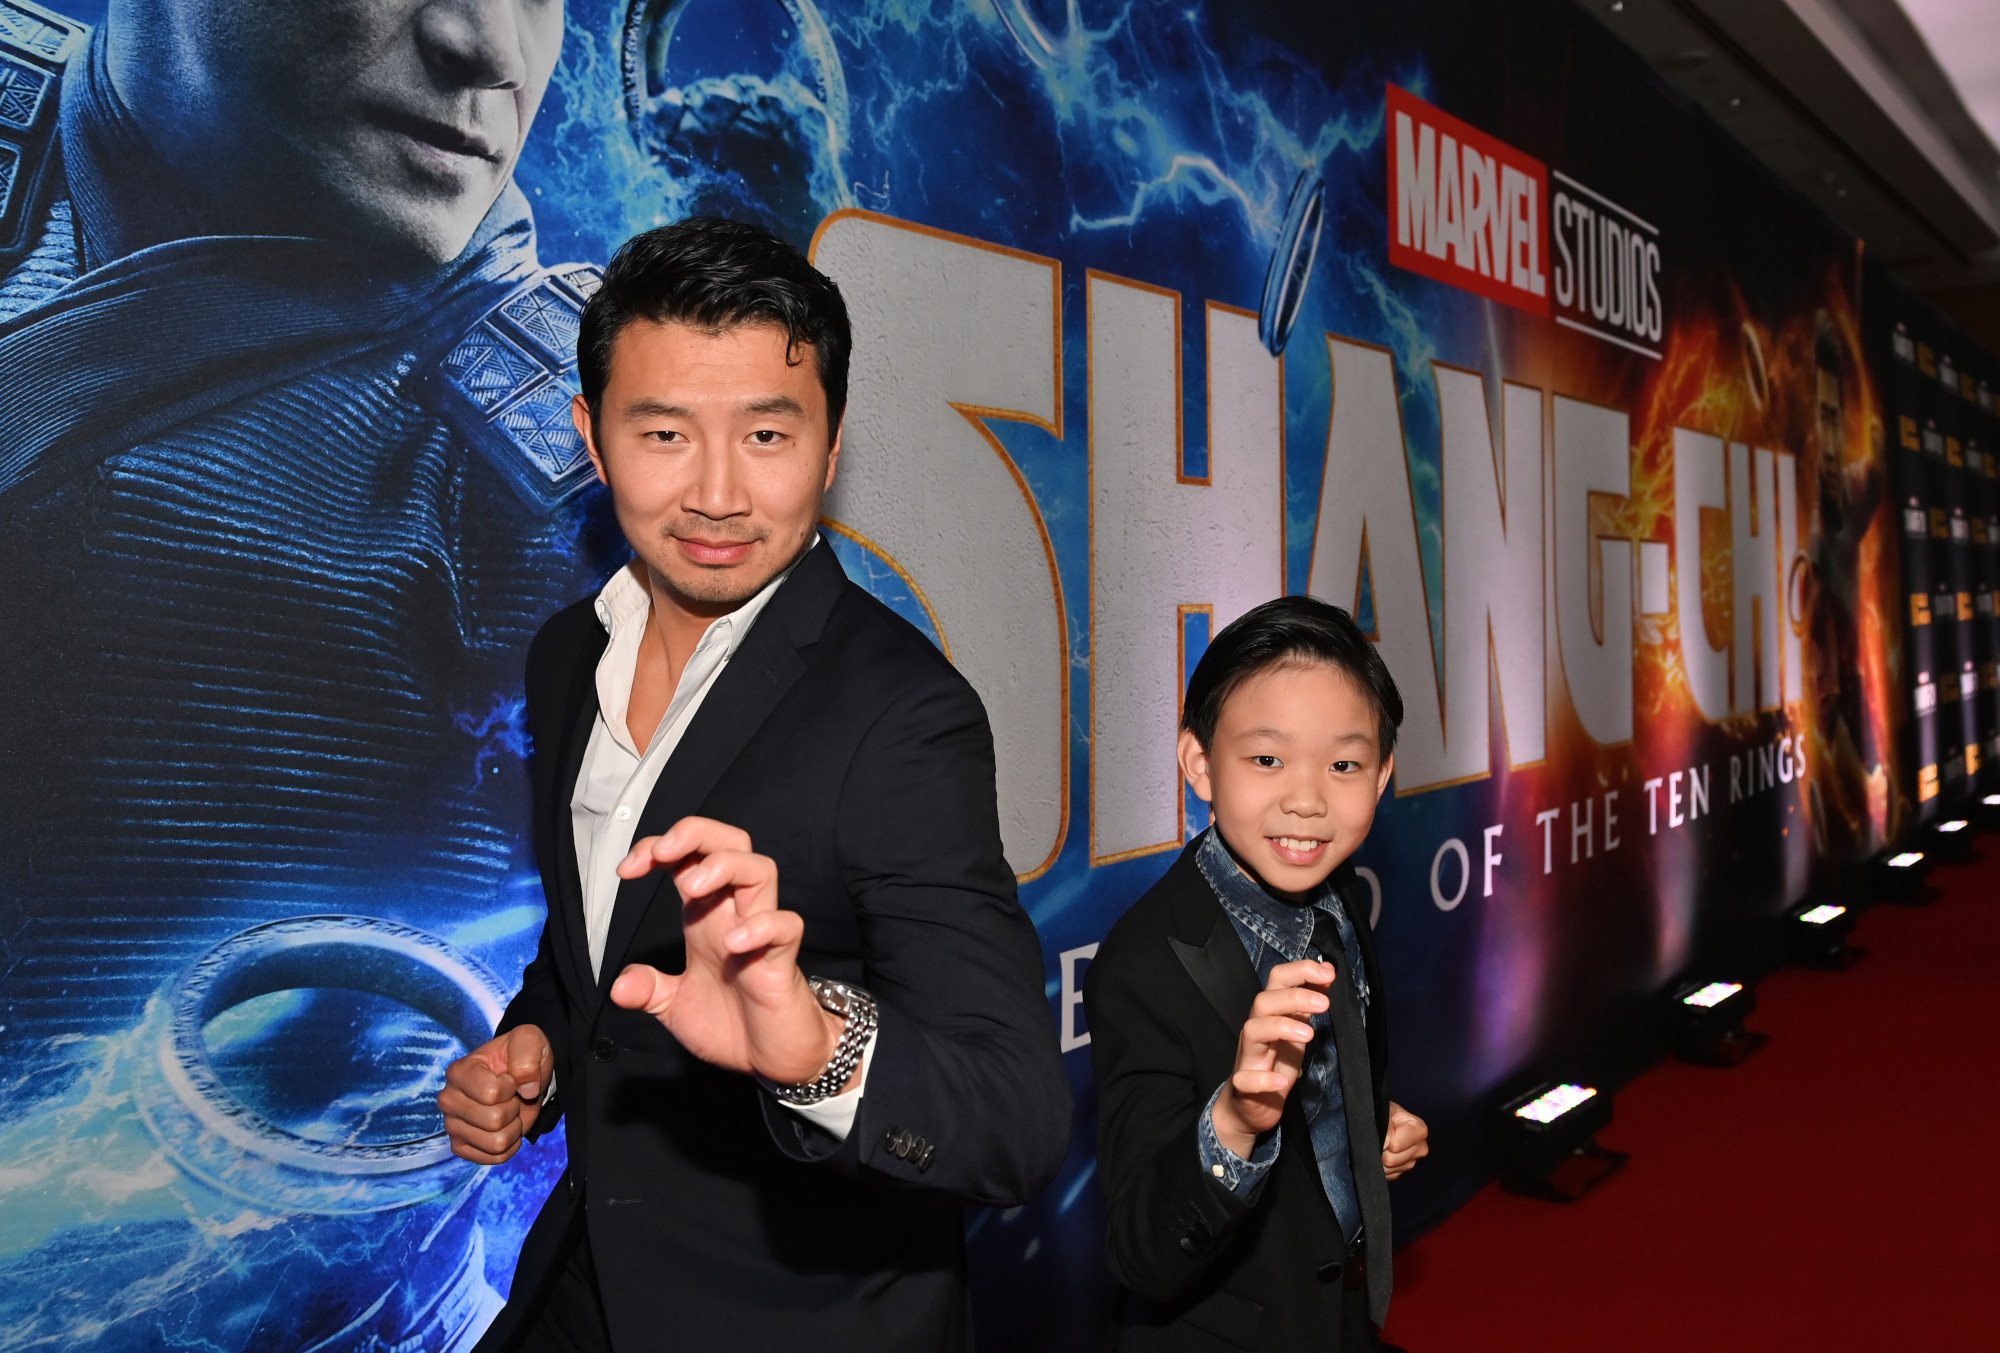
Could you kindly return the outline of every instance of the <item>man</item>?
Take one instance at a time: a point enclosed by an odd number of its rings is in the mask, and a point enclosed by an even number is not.
[[[1816,509],[1806,514],[1806,534],[1793,569],[1791,604],[1803,613],[1810,634],[1808,694],[1815,712],[1809,735],[1817,768],[1808,788],[1815,845],[1822,856],[1835,856],[1859,843],[1865,847],[1874,839],[1877,820],[1886,821],[1887,779],[1866,715],[1856,609],[1861,595],[1861,545],[1874,520],[1884,489],[1879,453],[1852,459],[1847,453],[1844,349],[1839,329],[1827,311],[1820,310],[1814,322],[1814,457],[1818,463]]]
[[[537,266],[532,219],[510,176],[561,45],[560,0],[114,0],[95,34],[25,0],[0,1],[0,369],[7,373],[0,413],[0,732],[10,763],[0,794],[0,969],[9,973],[4,1037],[10,1062],[72,1035],[120,1030],[200,950],[238,927],[299,913],[367,911],[441,929],[496,910],[519,870],[517,667],[537,620],[597,577],[584,532],[592,480],[567,418],[574,325],[593,271]],[[146,944],[103,946],[103,925],[137,918]]]
[[[459,1156],[500,1164],[561,1115],[568,1121],[569,1167],[525,1241],[511,1301],[482,1348],[925,1350],[969,1346],[960,1203],[1022,1204],[1051,1179],[1065,1152],[1070,1112],[1036,942],[1000,847],[991,735],[978,697],[930,643],[845,578],[815,525],[838,466],[850,338],[840,293],[792,248],[756,228],[698,218],[636,237],[615,256],[583,317],[575,420],[635,557],[596,597],[553,618],[530,650],[527,684],[537,849],[550,909],[540,948],[494,1040],[453,1064],[438,1100]]]

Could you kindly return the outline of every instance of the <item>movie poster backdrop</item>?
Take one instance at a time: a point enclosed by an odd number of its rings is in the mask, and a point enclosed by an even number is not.
[[[1885,434],[1891,417],[1945,418],[1943,385],[1889,411],[1863,342],[1861,248],[1772,181],[1580,11],[1554,0],[1304,6],[1259,0],[522,0],[467,9],[473,29],[436,27],[416,3],[134,5],[133,33],[102,32],[103,6],[0,1],[0,747],[0,1050],[0,1348],[464,1349],[505,1294],[522,1231],[563,1165],[559,1134],[490,1172],[448,1156],[432,1099],[447,1062],[487,1033],[535,945],[544,909],[525,839],[520,663],[539,620],[597,586],[623,553],[568,423],[577,314],[610,250],[634,231],[700,211],[760,220],[803,246],[847,291],[857,335],[845,456],[824,529],[847,570],[934,638],[980,689],[995,725],[1005,839],[1047,954],[1047,988],[1080,1109],[1072,1156],[1040,1201],[969,1219],[983,1347],[1085,1350],[1107,1305],[1081,984],[1101,935],[1205,820],[1173,772],[1177,692],[1210,633],[1261,599],[1301,590],[1353,608],[1400,680],[1407,708],[1393,786],[1360,856],[1394,1007],[1392,1091],[1433,1125],[1434,1155],[1393,1191],[1400,1234],[1432,1225],[1491,1174],[1496,1105],[1545,1074],[1614,1082],[1652,1054],[1665,989],[1714,972],[1828,868],[1893,840],[1911,813],[1897,503]],[[396,100],[448,88],[456,110],[550,79],[510,178],[507,119],[456,130]]]
[[[1909,742],[1917,816],[1927,823],[1958,815],[1968,794],[1993,787],[1993,767],[2000,756],[2000,621],[1994,610],[2000,572],[2000,425],[1994,409],[1996,370],[1991,355],[1978,348],[1937,311],[1887,276],[1871,277],[1870,323],[1892,434],[1891,462],[1900,505],[1911,720]]]

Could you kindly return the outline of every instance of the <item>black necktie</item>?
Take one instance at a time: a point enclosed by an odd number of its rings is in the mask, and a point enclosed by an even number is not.
[[[1382,1142],[1376,1123],[1370,1057],[1351,965],[1333,917],[1315,907],[1311,946],[1336,969],[1336,979],[1329,992],[1330,1018],[1349,1137],[1352,1172],[1361,1212],[1371,1319],[1378,1327],[1385,1323],[1392,1282],[1392,1228],[1386,1176],[1380,1162]]]

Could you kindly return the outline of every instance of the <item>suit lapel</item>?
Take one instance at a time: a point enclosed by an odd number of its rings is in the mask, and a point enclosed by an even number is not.
[[[664,832],[683,817],[698,813],[711,790],[806,669],[799,650],[816,640],[846,578],[824,542],[810,550],[775,594],[711,687],[667,762],[634,830],[634,841]],[[668,872],[661,870],[623,883],[617,894],[591,1013],[594,1018],[623,964],[624,956],[653,905],[678,905]]]
[[[1168,881],[1174,890],[1175,931],[1168,941],[1175,955],[1233,1039],[1246,1018],[1259,989],[1256,972],[1231,921],[1196,866],[1192,847],[1185,850],[1170,872]]]
[[[544,858],[553,862],[553,891],[562,939],[557,958],[565,965],[571,991],[583,993],[595,986],[590,966],[579,862],[569,807],[598,711],[594,676],[609,637],[592,616],[592,625],[579,645],[560,709],[567,711],[556,746],[550,749],[551,799],[547,819],[552,838],[546,842]]]
[[[1334,877],[1336,894],[1352,926],[1370,994],[1366,1025],[1366,1034],[1372,1068],[1377,1088],[1376,1114],[1379,1126],[1386,1130],[1388,1102],[1381,1088],[1386,1085],[1387,1018],[1382,979],[1366,908],[1356,905],[1356,899],[1365,896],[1351,863],[1344,863]]]

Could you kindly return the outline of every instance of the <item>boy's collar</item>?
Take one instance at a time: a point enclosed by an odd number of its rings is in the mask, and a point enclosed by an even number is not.
[[[1244,868],[1213,824],[1195,842],[1195,864],[1225,910],[1263,934],[1281,950],[1303,952],[1312,930],[1311,908],[1332,906],[1333,886],[1331,876],[1316,889],[1308,904],[1277,896]]]
[[[1212,886],[1219,891],[1225,886],[1247,899],[1253,891],[1262,901],[1262,905],[1297,913],[1309,906],[1323,905],[1334,891],[1337,868],[1306,897],[1298,898],[1277,893],[1255,876],[1223,837],[1218,827],[1212,823],[1195,841],[1196,863]],[[1220,875],[1228,881],[1226,885],[1214,875]]]

